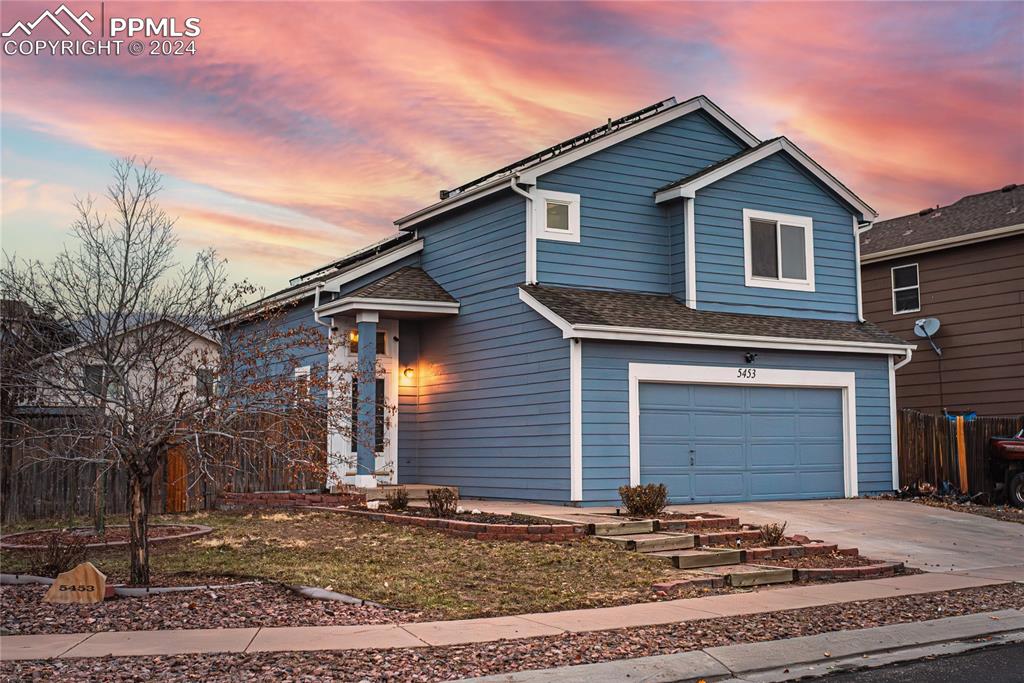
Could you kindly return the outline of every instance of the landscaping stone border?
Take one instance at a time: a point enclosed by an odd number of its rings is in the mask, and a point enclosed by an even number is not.
[[[586,534],[586,527],[582,525],[560,524],[499,524],[471,522],[459,520],[409,516],[384,512],[313,506],[309,509],[322,510],[363,517],[371,520],[434,529],[454,536],[485,541],[569,542],[583,539]]]
[[[234,493],[226,492],[219,495],[215,504],[217,509],[230,511],[263,508],[291,508],[307,506],[334,505],[364,505],[366,501],[365,494],[352,492],[335,494],[321,493],[269,492]]]
[[[196,538],[212,533],[213,529],[207,526],[196,524],[169,524],[165,525],[150,525],[150,528],[158,528],[162,526],[183,526],[192,527],[193,530],[185,533],[166,536],[149,538],[149,544],[163,543]],[[49,531],[62,531],[56,527],[51,529],[41,529],[10,534],[0,537],[0,549],[9,550],[44,550],[48,546],[37,544],[24,544],[10,543],[9,540],[25,535],[43,533]],[[128,541],[112,541],[103,543],[88,543],[84,546],[89,549],[98,549],[128,546]],[[124,527],[128,525],[107,525],[111,528],[118,528]]]

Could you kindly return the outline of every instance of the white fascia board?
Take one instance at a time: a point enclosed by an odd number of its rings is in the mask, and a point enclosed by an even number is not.
[[[860,262],[865,265],[870,263],[935,251],[1012,236],[1024,232],[1024,223],[953,237],[892,249],[861,256]]]
[[[457,314],[461,304],[457,302],[436,302],[417,300],[409,300],[374,298],[354,298],[345,298],[322,305],[314,311],[321,315],[333,315],[353,311],[403,312],[424,313]]]
[[[602,137],[520,171],[518,175],[521,183],[534,186],[538,177],[678,118],[701,109],[750,147],[756,146],[760,141],[731,117],[704,96],[699,96],[686,102],[676,105],[637,123],[625,127],[621,130]],[[507,186],[509,176],[503,176],[493,181],[436,203],[396,220],[394,224],[403,230],[481,197],[502,190]]]
[[[325,280],[322,285],[322,291],[339,292],[342,285],[369,274],[380,268],[422,251],[424,247],[423,240],[415,240],[390,251],[377,256],[370,260],[336,276]]]
[[[692,181],[657,193],[655,198],[656,204],[674,199],[693,197],[695,192],[761,160],[781,151],[785,151],[814,176],[866,217],[878,215],[876,211],[848,189],[809,156],[786,138],[780,138],[758,150],[726,164],[712,172],[697,178]]]
[[[552,311],[520,287],[519,292],[519,299],[556,327],[563,332],[563,338],[571,338],[579,335],[573,334],[573,327],[563,318]]]

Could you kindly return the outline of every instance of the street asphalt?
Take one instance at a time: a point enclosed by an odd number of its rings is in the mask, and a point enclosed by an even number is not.
[[[1024,683],[1024,644],[1019,643],[978,650],[959,655],[920,660],[899,665],[833,675],[817,679],[829,683]]]

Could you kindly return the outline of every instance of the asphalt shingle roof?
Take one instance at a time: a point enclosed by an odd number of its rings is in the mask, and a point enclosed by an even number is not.
[[[367,285],[344,297],[345,298],[366,298],[445,302],[457,303],[456,299],[452,296],[422,269],[414,267],[404,267]]]
[[[908,215],[875,223],[873,228],[862,236],[861,243],[862,256],[904,247],[926,244],[940,240],[968,235],[974,233],[1024,223],[1024,185],[1008,185],[1003,189],[967,196],[950,205]]]
[[[904,340],[870,322],[863,323],[692,310],[672,296],[533,285],[523,285],[522,289],[571,324],[622,326],[638,328],[718,334],[760,336],[780,338],[904,345]]]

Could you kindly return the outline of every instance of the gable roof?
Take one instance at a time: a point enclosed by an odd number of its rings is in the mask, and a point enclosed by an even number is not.
[[[613,339],[624,333],[633,339],[642,341],[644,336],[650,337],[649,341],[668,341],[671,336],[682,343],[725,345],[800,345],[842,347],[849,351],[898,353],[911,346],[895,335],[869,322],[849,322],[694,310],[672,296],[523,284],[519,289],[564,323],[549,319],[563,328],[563,336],[574,336]]]
[[[919,212],[875,223],[871,230],[862,235],[860,243],[862,262],[869,262],[951,247],[1024,232],[1024,185],[1013,184],[992,191],[966,196],[947,206],[923,210]]]
[[[774,154],[784,152],[847,203],[858,211],[865,217],[873,217],[878,215],[876,211],[798,147],[785,137],[777,137],[763,142],[749,149],[744,150],[682,178],[655,191],[655,200],[659,203],[679,198],[692,198],[696,191]]]
[[[405,231],[418,223],[497,191],[505,189],[515,179],[522,184],[533,185],[539,176],[680,117],[699,110],[706,113],[748,146],[758,145],[759,140],[703,94],[680,103],[673,97],[654,104],[559,143],[450,190],[442,190],[440,201],[396,220],[395,224]]]

